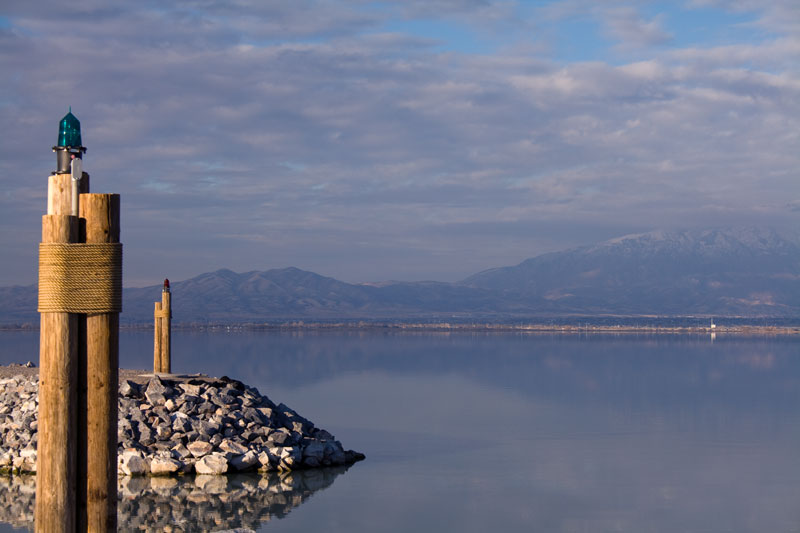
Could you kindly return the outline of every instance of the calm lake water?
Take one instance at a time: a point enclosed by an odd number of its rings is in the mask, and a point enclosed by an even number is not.
[[[338,437],[345,446],[365,453],[368,458],[347,470],[287,478],[242,476],[207,486],[191,478],[161,485],[143,479],[124,486],[119,530],[139,530],[141,514],[158,520],[160,510],[191,517],[183,526],[188,531],[246,527],[266,531],[366,532],[371,531],[713,532],[800,531],[800,339],[669,336],[579,336],[503,334],[260,333],[178,333],[173,338],[173,371],[227,375],[255,386],[274,401],[282,401]],[[38,333],[0,332],[0,364],[38,359]],[[121,365],[138,368],[152,368],[152,332],[124,332],[121,336]],[[0,501],[22,501],[32,488],[6,483],[0,486]],[[199,522],[209,512],[215,515],[214,526]]]

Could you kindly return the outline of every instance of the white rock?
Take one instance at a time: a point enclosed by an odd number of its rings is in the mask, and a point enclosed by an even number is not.
[[[204,455],[200,460],[195,463],[195,471],[199,474],[216,474],[214,475],[224,474],[228,469],[228,463],[224,456],[219,454]]]
[[[186,383],[182,383],[178,385],[185,393],[195,396],[200,396],[201,392],[201,385],[193,385]]]
[[[282,457],[283,453],[284,447],[274,446],[269,448],[268,447],[268,452],[278,458]]]
[[[182,465],[181,462],[171,458],[165,457],[154,457],[150,463],[150,471],[152,475],[169,475],[174,473],[181,469]]]
[[[182,460],[192,456],[191,452],[181,443],[178,444],[171,448],[172,456],[177,459]]]
[[[281,459],[279,469],[284,470],[290,470],[299,466],[302,459],[302,453],[300,449],[296,447],[283,447],[281,453]]]
[[[23,461],[22,471],[23,470],[30,472],[35,472],[37,463],[37,453],[36,449],[27,448],[20,451],[20,457]]]
[[[276,469],[278,464],[280,460],[280,456],[272,453],[266,450],[262,450],[258,455],[257,458],[259,462],[259,467],[257,468],[261,471],[272,471]]]
[[[237,456],[230,460],[230,464],[235,470],[240,471],[247,470],[259,464],[259,459],[255,452],[251,450],[242,455]]]
[[[213,449],[213,445],[207,442],[203,441],[195,441],[188,444],[187,448],[194,457],[199,458],[208,455]]]
[[[217,446],[221,451],[230,453],[238,455],[244,454],[249,450],[244,446],[231,440],[225,439]]]
[[[125,475],[134,476],[144,475],[148,473],[148,465],[146,460],[134,453],[127,454],[123,454],[119,470]]]
[[[11,465],[15,456],[12,452],[11,450],[3,452],[0,456],[0,466],[6,466],[6,467]]]

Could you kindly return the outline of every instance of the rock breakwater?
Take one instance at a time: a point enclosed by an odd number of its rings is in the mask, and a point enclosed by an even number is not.
[[[287,471],[328,466],[348,465],[364,458],[363,454],[345,449],[335,437],[283,404],[276,404],[253,388],[230,378],[214,378],[198,375],[183,377],[152,377],[134,380],[122,380],[119,388],[118,471],[121,476],[186,474],[221,474],[256,470],[264,472]],[[14,474],[36,471],[38,376],[19,376],[0,380],[0,433],[2,440],[0,451],[0,472]]]

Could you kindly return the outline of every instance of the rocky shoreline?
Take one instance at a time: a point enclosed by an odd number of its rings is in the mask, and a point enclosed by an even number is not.
[[[348,465],[363,459],[363,454],[345,449],[328,431],[319,428],[284,404],[276,404],[252,387],[226,377],[156,375],[119,380],[118,471],[120,476],[164,476],[184,474],[220,474],[251,471],[270,472]],[[27,373],[0,379],[0,473],[8,475],[35,473],[38,432],[38,374]]]

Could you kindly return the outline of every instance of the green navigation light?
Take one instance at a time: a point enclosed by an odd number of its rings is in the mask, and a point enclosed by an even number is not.
[[[71,106],[69,112],[61,119],[60,123],[57,147],[81,147],[82,145],[80,122],[71,112]]]

